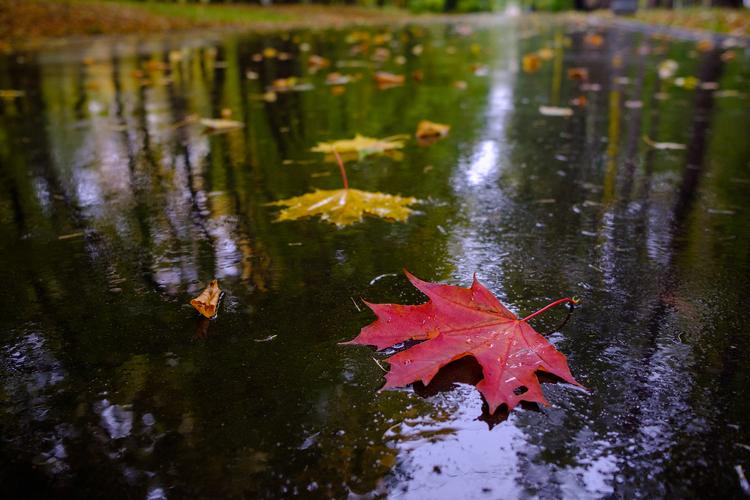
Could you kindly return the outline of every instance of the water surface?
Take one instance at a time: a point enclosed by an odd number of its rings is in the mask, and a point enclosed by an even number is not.
[[[750,472],[750,323],[745,312],[750,285],[750,100],[750,60],[741,48],[732,60],[719,49],[697,52],[695,44],[615,28],[495,21],[476,26],[440,25],[361,31],[319,31],[224,37],[219,42],[131,40],[1,58],[0,88],[24,90],[25,95],[0,101],[0,446],[2,488],[18,497],[280,497],[553,498],[741,496],[737,465]],[[533,320],[569,361],[572,371],[589,392],[556,383],[543,386],[551,407],[515,410],[506,421],[489,416],[472,384],[478,373],[471,363],[453,367],[442,386],[379,392],[384,375],[371,348],[338,345],[375,318],[360,301],[414,303],[425,300],[400,273],[404,267],[422,278],[467,286],[474,274],[515,312],[526,315],[558,297],[577,295],[584,301],[562,329],[563,309]],[[427,147],[410,140],[400,157],[376,156],[347,164],[352,187],[420,198],[419,211],[403,224],[372,218],[342,229],[311,219],[276,224],[276,200],[342,185],[336,166],[309,149],[323,140],[412,133],[421,118],[453,125],[449,137]],[[199,320],[187,302],[215,277],[226,292],[216,321]],[[656,74],[659,61],[676,60],[678,76],[718,83],[719,90],[680,87]],[[206,133],[192,117],[220,117],[225,109],[246,127],[222,134]],[[262,99],[273,79],[296,76],[314,88]],[[533,75],[520,71],[521,56],[547,46],[552,54]],[[371,78],[380,69],[407,75],[405,86],[380,90]],[[568,106],[584,97],[570,118],[542,116],[538,106]],[[354,79],[339,91],[324,83],[333,69]],[[656,150],[642,136],[687,145],[684,150]],[[313,53],[329,58],[333,66],[314,73],[307,62]],[[589,85],[567,79],[568,68],[588,67]],[[590,31],[604,35],[600,48],[584,43]],[[258,58],[269,47],[290,57]]]

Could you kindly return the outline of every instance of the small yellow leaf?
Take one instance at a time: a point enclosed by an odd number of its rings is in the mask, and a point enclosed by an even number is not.
[[[213,318],[217,313],[218,303],[222,292],[218,285],[218,280],[214,279],[209,284],[198,297],[191,300],[190,303],[198,312],[207,318]]]
[[[405,135],[397,135],[381,139],[366,137],[357,133],[353,139],[347,139],[328,142],[322,142],[317,144],[311,151],[332,155],[335,151],[343,155],[350,154],[357,154],[361,157],[373,154],[380,154],[400,149],[404,147],[404,141],[409,137]]]
[[[321,220],[342,227],[363,221],[364,214],[393,221],[403,221],[407,219],[412,211],[408,206],[418,201],[412,197],[404,197],[375,192],[368,192],[350,188],[333,190],[319,190],[299,196],[270,203],[273,205],[286,207],[279,214],[276,221],[296,220],[307,217],[320,216]]]
[[[541,65],[541,61],[540,57],[536,54],[525,54],[522,59],[522,68],[525,73],[533,73],[539,70]]]

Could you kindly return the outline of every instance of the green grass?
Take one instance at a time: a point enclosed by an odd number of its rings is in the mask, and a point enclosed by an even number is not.
[[[286,13],[251,5],[214,4],[210,5],[206,4],[161,2],[140,2],[128,0],[104,0],[110,3],[115,3],[144,11],[151,14],[171,18],[182,18],[195,23],[220,23],[224,24],[270,22],[288,22],[298,18]],[[83,2],[102,3],[102,0],[78,0]]]

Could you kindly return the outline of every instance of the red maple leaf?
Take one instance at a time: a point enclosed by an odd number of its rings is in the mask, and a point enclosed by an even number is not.
[[[485,287],[474,278],[472,286],[468,288],[422,281],[405,271],[410,282],[431,300],[421,305],[375,304],[365,302],[377,316],[377,320],[362,329],[359,336],[347,343],[373,345],[380,350],[408,340],[425,340],[386,359],[390,366],[383,389],[403,386],[418,381],[428,384],[441,368],[451,362],[465,356],[474,356],[482,368],[484,377],[476,386],[486,400],[491,414],[504,403],[509,411],[523,400],[548,405],[535,372],[541,371],[550,373],[571,384],[580,385],[572,376],[564,356],[528,324],[529,319],[553,306],[567,302],[576,303],[573,299],[561,299],[522,319],[517,318]]]

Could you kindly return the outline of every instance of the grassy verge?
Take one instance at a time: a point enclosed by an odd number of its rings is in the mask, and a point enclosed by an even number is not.
[[[161,2],[139,2],[123,0],[0,0],[0,49],[8,50],[18,46],[33,45],[41,41],[66,37],[100,34],[144,34],[212,27],[260,28],[327,27],[351,24],[385,24],[398,19],[409,18],[409,14],[398,10],[340,6],[284,5],[265,7],[254,5],[208,4],[180,4]]]
[[[725,9],[713,8],[709,9],[699,8],[685,8],[675,10],[657,9],[641,10],[636,13],[635,19],[650,24],[665,26],[676,28],[730,34],[738,36],[750,36],[750,10],[744,9]]]

